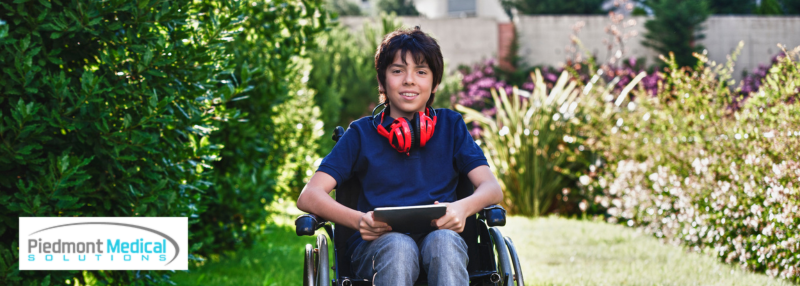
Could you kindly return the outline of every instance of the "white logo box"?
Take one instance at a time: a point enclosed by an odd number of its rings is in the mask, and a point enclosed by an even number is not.
[[[19,270],[188,270],[188,217],[19,217]]]

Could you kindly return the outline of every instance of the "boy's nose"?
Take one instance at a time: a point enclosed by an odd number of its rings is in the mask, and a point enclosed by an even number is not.
[[[412,85],[414,84],[413,75],[412,77],[410,73],[408,73],[410,74],[406,76],[404,80],[404,84],[408,85]]]

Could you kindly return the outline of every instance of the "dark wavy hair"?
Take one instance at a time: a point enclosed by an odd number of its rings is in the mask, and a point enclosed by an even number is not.
[[[386,35],[377,49],[375,56],[375,67],[377,74],[377,78],[381,85],[386,87],[386,77],[385,73],[388,66],[393,62],[394,58],[398,51],[404,64],[408,64],[405,59],[406,53],[410,51],[416,64],[427,63],[433,75],[433,84],[432,89],[440,84],[443,74],[443,57],[439,46],[436,40],[428,35],[422,32],[419,25],[412,29],[399,29]],[[436,95],[432,92],[426,106],[430,107]],[[379,102],[383,103],[387,100],[386,95],[381,91]]]

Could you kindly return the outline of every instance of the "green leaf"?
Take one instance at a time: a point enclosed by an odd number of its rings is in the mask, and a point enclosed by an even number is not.
[[[46,0],[39,0],[39,4],[40,3],[46,7],[48,8],[52,8],[51,4]]]
[[[58,65],[62,65],[63,63],[63,62],[60,58],[52,57],[48,57],[47,59],[52,63]]]
[[[41,195],[36,195],[34,199],[33,204],[35,207],[39,207],[41,204]]]
[[[49,286],[50,284],[50,282],[51,278],[49,274],[42,280],[41,286]]]
[[[160,77],[166,77],[167,75],[163,72],[159,70],[152,69],[148,69],[146,72],[149,74]]]
[[[17,107],[16,108],[17,112],[23,116],[24,117],[25,117],[29,114],[26,111],[27,109],[24,102],[22,98],[20,97],[17,103]]]
[[[126,114],[123,121],[123,128],[127,128],[131,126],[132,122],[132,120],[130,114]]]
[[[26,105],[26,110],[27,114],[35,114],[34,106],[34,102],[30,102],[30,103]]]
[[[68,153],[67,155],[65,151],[65,154],[62,156],[60,161],[61,161],[60,167],[61,173],[63,173],[68,169],[69,165],[69,158]]]
[[[153,57],[153,52],[151,49],[147,49],[144,54],[143,59],[144,64],[145,66],[149,65]]]
[[[28,34],[21,40],[20,45],[21,45],[20,49],[20,52],[22,52],[28,49],[30,42],[30,34]]]
[[[148,102],[150,105],[150,107],[157,107],[158,103],[158,98],[157,93],[154,87],[153,91],[153,95],[149,98]]]

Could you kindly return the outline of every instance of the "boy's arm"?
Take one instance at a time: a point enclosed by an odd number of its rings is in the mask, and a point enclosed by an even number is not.
[[[503,198],[503,194],[499,184],[487,165],[483,165],[475,168],[467,174],[470,180],[477,187],[472,195],[452,203],[448,204],[447,212],[443,217],[433,221],[439,229],[450,229],[459,233],[463,231],[466,218],[477,213],[487,206],[500,203]]]
[[[331,176],[324,172],[316,172],[304,188],[297,200],[297,208],[306,212],[312,213],[332,222],[343,225],[360,232],[364,240],[374,240],[382,234],[391,230],[391,229],[386,223],[374,221],[372,216],[372,212],[364,213],[349,208],[337,202],[328,195],[336,185],[336,180]]]

